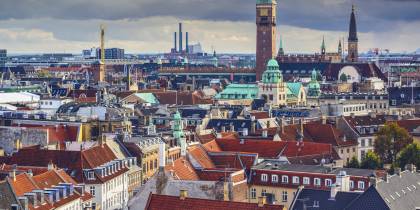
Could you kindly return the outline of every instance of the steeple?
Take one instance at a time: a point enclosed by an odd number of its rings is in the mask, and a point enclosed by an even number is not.
[[[280,37],[280,44],[278,54],[278,56],[283,56],[284,54],[283,43],[281,35]]]
[[[358,41],[357,32],[357,27],[355,15],[355,7],[356,6],[352,5],[352,11],[350,19],[349,31],[349,35],[348,40],[351,41]]]
[[[348,45],[348,52],[347,61],[350,62],[357,62],[358,60],[358,46],[357,27],[355,13],[355,7],[353,4],[352,8],[352,12],[351,12],[349,28]]]
[[[338,49],[338,53],[341,57],[342,53],[342,45],[341,40],[339,40]]]
[[[323,38],[321,48],[321,54],[324,55],[326,54],[325,37],[324,35]]]

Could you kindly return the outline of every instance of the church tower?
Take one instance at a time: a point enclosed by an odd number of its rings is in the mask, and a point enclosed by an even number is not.
[[[352,11],[350,19],[349,31],[348,44],[348,54],[347,61],[350,62],[358,62],[358,45],[357,28],[355,14],[355,8],[353,4],[352,9]]]
[[[258,84],[259,91],[258,92],[258,97],[264,99],[266,103],[276,107],[286,105],[287,97],[287,92],[286,85],[283,80],[283,76],[279,68],[279,63],[274,59],[270,59],[267,64],[267,68],[264,72],[262,76],[262,80]]]
[[[262,79],[262,75],[266,67],[267,62],[271,59],[275,57],[276,53],[276,8],[277,4],[276,0],[257,0],[256,7],[256,21],[257,29],[256,52],[256,80],[259,81]]]

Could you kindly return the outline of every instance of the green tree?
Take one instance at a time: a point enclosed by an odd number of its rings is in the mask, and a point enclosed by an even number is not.
[[[382,161],[387,164],[391,164],[395,162],[397,158],[397,154],[405,147],[413,142],[413,140],[407,131],[403,128],[399,126],[395,123],[388,123],[378,131],[376,135],[375,146],[375,151],[379,156]]]
[[[372,151],[369,151],[366,155],[364,159],[362,160],[361,164],[361,168],[366,169],[376,169],[381,168],[381,162],[380,158],[377,154]]]
[[[357,158],[358,157],[353,156],[349,163],[347,164],[347,168],[359,168],[360,166],[360,164]]]
[[[340,81],[343,82],[347,82],[348,79],[346,73],[345,75],[344,73],[340,75]]]
[[[400,168],[404,168],[407,164],[414,164],[418,169],[420,166],[420,146],[414,143],[412,144],[410,144],[403,149],[400,153],[398,157],[397,162],[398,163]]]

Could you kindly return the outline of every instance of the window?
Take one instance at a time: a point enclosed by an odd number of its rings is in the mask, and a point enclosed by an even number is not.
[[[365,147],[365,139],[362,139],[361,142],[361,146],[364,147]]]
[[[319,178],[315,178],[314,181],[314,185],[316,186],[320,186],[321,184],[321,179]]]
[[[265,194],[267,194],[265,189],[262,189],[261,193],[261,197],[262,195],[263,197],[267,195]]]
[[[293,176],[293,184],[299,184],[300,180],[299,182],[299,177],[295,176]]]
[[[278,183],[278,175],[272,175],[272,182],[274,183]]]
[[[353,189],[354,187],[354,181],[351,180],[350,183],[350,188]]]
[[[268,181],[268,175],[266,174],[261,174],[261,181],[266,182]]]
[[[283,191],[282,194],[282,202],[287,202],[288,198],[288,194],[287,191]]]
[[[363,181],[359,181],[358,184],[358,188],[360,189],[364,189],[365,187],[365,183]]]
[[[282,177],[282,183],[288,183],[288,176],[284,175]]]
[[[370,137],[369,142],[369,146],[373,146],[373,141]]]
[[[89,171],[87,174],[87,178],[90,180],[94,180],[95,179],[94,174],[94,172],[93,171]]]
[[[325,179],[325,186],[330,187],[331,187],[332,183],[332,180],[330,179]]]
[[[90,194],[93,196],[95,196],[95,186],[90,186]]]
[[[256,190],[257,189],[253,188],[251,190],[251,199],[256,199]]]
[[[309,185],[310,183],[310,178],[308,177],[304,177],[303,180],[303,184],[305,185]]]

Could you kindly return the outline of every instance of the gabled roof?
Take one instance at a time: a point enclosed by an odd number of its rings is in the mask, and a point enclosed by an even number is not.
[[[192,159],[196,161],[200,166],[200,168],[215,168],[215,166],[212,160],[207,154],[207,153],[203,147],[200,145],[198,145],[188,149],[188,155],[190,155]],[[190,161],[192,161],[191,158]]]
[[[313,209],[308,206],[313,206],[315,202],[319,203],[318,209],[327,210],[342,210],[352,201],[358,197],[362,193],[352,192],[337,192],[335,199],[331,199],[331,192],[328,190],[312,189],[308,189],[304,188],[299,191],[297,197],[293,206],[291,209],[296,210],[305,210],[304,205],[306,203],[306,209]],[[363,209],[365,208],[360,208]]]
[[[194,198],[188,198],[188,197],[183,200],[176,196],[150,194],[149,199],[146,206],[145,210],[186,210],[184,209],[193,210],[231,210],[235,209],[246,210],[282,210],[284,206],[276,205],[265,205],[262,207],[258,207],[258,204],[254,203],[236,202],[215,200],[211,200]]]
[[[190,163],[191,162],[187,161],[184,157],[182,157],[176,160],[171,164],[166,165],[165,170],[171,172],[171,174],[175,179],[184,180],[200,180],[200,179],[194,168]]]

